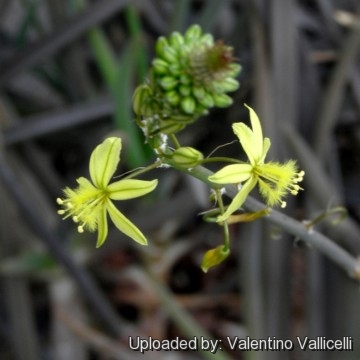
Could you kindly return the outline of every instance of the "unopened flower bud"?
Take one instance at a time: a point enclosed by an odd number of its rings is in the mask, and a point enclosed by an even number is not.
[[[214,102],[215,106],[222,108],[224,108],[230,106],[233,102],[232,98],[227,95],[223,93],[219,93],[221,94],[216,94],[212,95]]]
[[[197,166],[203,159],[203,154],[197,150],[191,147],[182,147],[180,148],[175,150],[172,156],[172,158],[177,164],[182,166],[186,168],[191,168]]]
[[[133,98],[133,109],[136,115],[151,115],[151,109],[149,109],[149,102],[151,98],[152,89],[147,85],[145,84],[137,87],[134,93]]]
[[[183,44],[184,44],[184,39],[182,35],[178,32],[173,32],[170,36],[169,41],[170,39],[170,44],[175,47],[179,47],[178,48]]]
[[[198,40],[202,34],[202,31],[200,26],[196,24],[188,28],[188,29],[185,34],[185,40],[186,42],[190,42]]]
[[[187,114],[193,114],[196,107],[196,104],[194,98],[190,96],[183,98],[180,104],[183,111]]]

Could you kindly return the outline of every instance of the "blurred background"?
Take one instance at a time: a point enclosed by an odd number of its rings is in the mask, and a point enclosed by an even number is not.
[[[300,221],[324,218],[315,226],[354,256],[360,253],[360,50],[360,3],[356,0],[201,0],[0,0],[0,280],[0,360],[72,360],[135,359],[142,355],[129,349],[129,337],[165,339],[201,337],[221,339],[223,350],[213,354],[209,352],[147,352],[144,356],[150,359],[276,359],[311,360],[360,359],[360,337],[359,284],[317,251],[263,220],[231,226],[232,252],[228,260],[205,274],[199,269],[204,251],[222,243],[222,229],[214,224],[204,223],[199,213],[212,207],[208,199],[209,189],[200,182],[169,169],[159,169],[148,176],[161,180],[157,191],[146,197],[121,203],[119,208],[147,235],[149,247],[140,247],[113,228],[102,249],[95,249],[96,234],[78,234],[72,221],[60,221],[55,200],[65,186],[74,186],[77,176],[88,176],[88,160],[93,148],[107,136],[121,136],[125,142],[118,174],[152,162],[154,157],[134,123],[131,102],[134,88],[144,81],[152,58],[156,39],[175,30],[183,32],[190,24],[196,24],[233,47],[235,56],[243,68],[239,77],[240,89],[232,94],[235,104],[227,109],[215,110],[180,134],[181,144],[196,147],[207,155],[218,146],[235,140],[231,127],[232,122],[249,121],[245,102],[254,108],[262,121],[265,134],[272,139],[272,151],[269,157],[277,160],[296,159],[306,174],[302,194],[289,202],[285,212]],[[330,339],[353,338],[353,351],[342,352],[308,351],[261,352],[231,351],[226,337],[236,338],[265,339],[269,336],[296,341],[296,336],[325,336]],[[237,143],[218,149],[216,155],[242,157],[242,151]],[[332,223],[344,214],[340,206],[348,210],[348,216],[337,224]]]

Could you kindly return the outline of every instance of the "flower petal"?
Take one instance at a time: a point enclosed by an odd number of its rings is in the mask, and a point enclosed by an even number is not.
[[[147,245],[147,241],[145,237],[139,229],[128,219],[115,207],[113,203],[109,200],[106,204],[106,207],[109,213],[111,219],[117,228],[126,235],[133,239],[135,241],[142,245]]]
[[[241,144],[249,160],[252,165],[256,165],[255,164],[260,156],[258,147],[255,141],[254,134],[250,128],[246,125],[243,123],[233,123],[232,127],[235,134],[238,137]],[[261,150],[262,148],[262,143],[261,145]]]
[[[90,176],[95,186],[101,189],[105,189],[107,186],[117,167],[120,160],[121,142],[121,138],[111,137],[104,140],[101,144],[96,147],[92,153],[90,158],[90,162],[89,166]]]
[[[108,186],[107,189],[108,190],[110,199],[115,200],[124,200],[139,197],[144,195],[154,190],[157,185],[158,181],[156,180],[148,181],[132,179],[125,179],[113,183]]]
[[[227,220],[232,213],[233,213],[240,208],[245,201],[247,197],[251,191],[255,186],[257,181],[256,177],[253,176],[247,180],[234,198],[228,207],[224,214],[220,215],[217,219],[216,221],[218,222],[222,222]]]
[[[259,119],[257,115],[254,110],[250,107],[248,105],[244,104],[248,109],[250,114],[250,119],[254,135],[254,139],[255,143],[259,148],[259,154],[263,154],[263,147],[262,149],[263,143],[263,136],[261,124]]]
[[[224,261],[229,255],[230,253],[230,249],[224,245],[221,245],[217,247],[209,250],[204,254],[204,255],[201,266],[203,272],[207,273],[208,270]]]
[[[246,180],[251,176],[251,172],[253,167],[249,164],[231,164],[233,165],[228,165],[212,175],[208,179],[213,182],[220,184],[235,184],[240,183]]]
[[[264,163],[266,156],[270,148],[271,144],[271,142],[269,138],[264,138],[263,143],[263,152],[260,158],[258,163],[262,164],[263,163]]]
[[[105,242],[108,232],[107,215],[106,208],[104,207],[98,219],[98,225],[97,223],[98,231],[98,236],[96,246],[96,248],[98,248]]]

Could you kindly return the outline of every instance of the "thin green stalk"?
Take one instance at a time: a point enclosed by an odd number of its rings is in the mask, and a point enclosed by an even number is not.
[[[170,137],[172,141],[173,142],[176,149],[179,149],[181,146],[175,134],[170,134]]]

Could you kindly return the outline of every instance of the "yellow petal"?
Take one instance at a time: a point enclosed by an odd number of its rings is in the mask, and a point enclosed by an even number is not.
[[[98,248],[105,242],[108,232],[107,215],[106,208],[104,207],[98,219],[98,236],[96,246],[96,248]]]
[[[117,167],[120,160],[121,142],[121,138],[111,137],[104,140],[101,144],[96,147],[92,153],[90,158],[90,162],[89,166],[90,176],[95,186],[101,189],[105,189],[107,186],[111,178],[115,172]]]
[[[109,200],[106,204],[106,207],[112,221],[119,230],[131,238],[135,241],[142,245],[147,245],[147,241],[145,237],[139,229],[128,219],[115,207],[113,203]]]
[[[220,184],[235,184],[240,183],[246,180],[251,176],[251,172],[253,167],[249,164],[231,164],[233,165],[228,165],[212,175],[208,179],[213,182]]]
[[[109,197],[113,200],[124,200],[139,197],[149,193],[155,189],[157,185],[158,181],[156,180],[148,181],[132,179],[125,179],[113,183],[108,186],[107,189],[109,193]]]
[[[255,165],[256,163],[260,157],[260,152],[258,146],[255,141],[254,133],[252,131],[248,126],[243,123],[234,123],[232,126],[234,132],[237,136],[249,160],[252,165]],[[261,145],[261,151],[262,149],[262,143]]]
[[[264,138],[263,143],[263,151],[260,159],[259,160],[259,164],[264,163],[266,156],[270,148],[271,144],[271,142],[269,138]]]
[[[232,213],[233,213],[240,208],[245,201],[247,197],[256,184],[257,180],[253,175],[252,177],[248,179],[234,198],[226,210],[224,214],[220,215],[217,219],[217,222],[222,222],[227,220]]]
[[[248,105],[244,104],[248,109],[249,111],[252,128],[254,135],[254,139],[255,143],[259,146],[259,155],[263,153],[262,145],[263,147],[263,136],[261,124],[259,119],[257,115],[254,110],[250,107]]]

